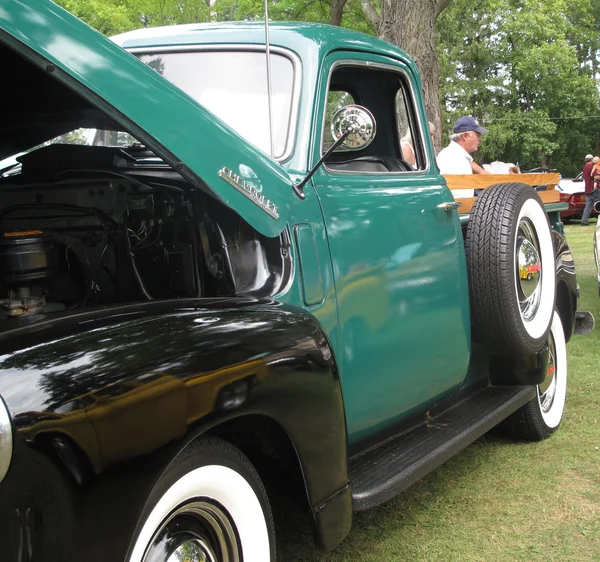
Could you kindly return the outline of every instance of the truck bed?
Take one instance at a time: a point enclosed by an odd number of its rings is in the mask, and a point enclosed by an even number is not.
[[[511,183],[518,182],[530,185],[536,189],[548,212],[565,210],[569,205],[560,202],[560,191],[556,188],[560,179],[560,173],[547,173],[537,174],[523,173],[521,174],[488,174],[452,175],[443,175],[456,200],[462,203],[459,212],[462,222],[467,220],[475,202],[478,191],[500,183]]]

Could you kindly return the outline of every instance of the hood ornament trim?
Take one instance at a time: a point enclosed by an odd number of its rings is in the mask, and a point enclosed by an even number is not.
[[[223,167],[218,173],[219,176],[256,204],[274,219],[277,220],[279,219],[278,207],[257,190],[254,186],[247,182],[227,167]]]

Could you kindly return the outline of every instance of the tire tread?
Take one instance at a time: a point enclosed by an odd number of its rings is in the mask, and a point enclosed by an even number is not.
[[[513,355],[517,352],[532,353],[536,351],[531,345],[528,350],[517,302],[506,298],[502,288],[513,286],[515,273],[512,239],[515,216],[526,199],[535,198],[543,206],[539,197],[531,187],[521,183],[515,183],[497,184],[486,189],[477,197],[467,228],[465,242],[472,316],[475,331],[474,335],[482,341],[489,352],[501,355]],[[545,335],[539,343],[545,340]]]

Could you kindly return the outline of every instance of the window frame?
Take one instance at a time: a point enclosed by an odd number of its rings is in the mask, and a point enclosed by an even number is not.
[[[416,155],[419,151],[422,156],[424,166],[418,169],[399,172],[393,171],[361,171],[330,169],[325,162],[323,166],[327,173],[337,175],[383,175],[387,176],[394,175],[403,176],[426,175],[431,171],[431,161],[429,153],[425,144],[423,134],[424,130],[424,124],[418,109],[419,105],[414,86],[414,81],[409,70],[400,63],[372,62],[374,61],[349,58],[334,61],[329,68],[324,98],[323,114],[320,128],[319,149],[322,156],[325,136],[326,106],[329,92],[331,91],[331,84],[333,73],[341,67],[355,67],[386,71],[401,75],[402,79],[400,88],[405,92],[404,98],[410,106],[407,113],[411,129],[418,133],[419,149],[414,151]],[[396,148],[401,155],[401,133],[398,129],[397,119],[395,114]],[[429,134],[429,128],[427,123],[427,134]],[[353,95],[354,99],[358,96]]]

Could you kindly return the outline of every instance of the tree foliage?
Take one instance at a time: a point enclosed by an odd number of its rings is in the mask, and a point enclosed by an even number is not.
[[[575,174],[582,166],[583,155],[598,148],[595,130],[600,124],[600,99],[598,94],[597,61],[599,50],[598,17],[594,15],[592,4],[597,0],[455,0],[441,16],[437,28],[439,43],[438,51],[442,70],[442,103],[446,133],[457,116],[470,113],[480,118],[490,130],[482,145],[482,156],[485,161],[501,160],[521,163],[522,169],[543,165],[555,167],[565,174]]]
[[[138,27],[135,21],[131,16],[131,12],[125,4],[118,0],[55,0],[55,2],[96,29],[106,35],[112,35]]]

